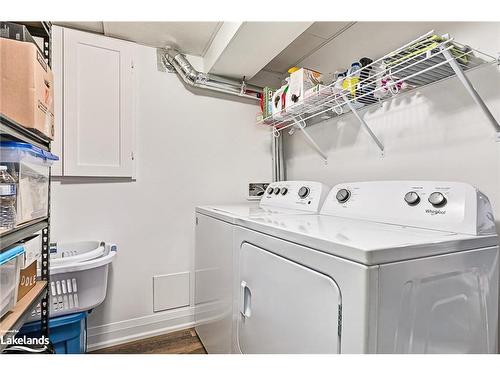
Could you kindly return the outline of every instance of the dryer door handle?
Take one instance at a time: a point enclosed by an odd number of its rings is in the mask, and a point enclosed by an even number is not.
[[[251,317],[251,300],[252,294],[250,289],[245,281],[242,281],[240,285],[240,312],[243,316],[243,317],[247,319]]]

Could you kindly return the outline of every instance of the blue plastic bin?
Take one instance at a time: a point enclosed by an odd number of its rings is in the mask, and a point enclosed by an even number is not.
[[[81,354],[86,352],[86,326],[87,312],[82,312],[49,319],[49,336],[50,340],[54,346],[56,354]],[[40,336],[40,321],[34,321],[23,326],[17,336],[36,337]]]

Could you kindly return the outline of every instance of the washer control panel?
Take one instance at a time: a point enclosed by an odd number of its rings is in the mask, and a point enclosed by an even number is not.
[[[474,187],[464,183],[454,182],[414,181],[375,181],[338,184],[331,190],[321,210],[321,214],[369,220],[384,223],[469,234],[488,234],[495,233],[495,226],[491,206],[488,198]]]
[[[322,183],[310,181],[281,181],[272,183],[269,185],[260,202],[261,207],[277,207],[294,210],[298,210],[316,213],[320,210],[330,189]]]

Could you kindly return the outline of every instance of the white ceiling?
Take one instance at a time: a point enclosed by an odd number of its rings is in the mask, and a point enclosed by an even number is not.
[[[181,52],[191,55],[198,56],[203,56],[210,45],[214,37],[221,26],[222,22],[54,22],[54,24],[102,34],[108,36],[127,40],[154,47],[165,47],[169,45],[180,49]]]
[[[292,66],[309,67],[306,60],[317,51],[320,50],[331,41],[346,31],[356,23],[353,22],[315,22],[299,36],[286,48],[273,59],[259,72],[248,82],[260,86],[264,86],[277,87],[281,86],[281,82],[287,74],[287,70]]]
[[[204,56],[211,43],[221,26],[223,22],[54,22],[54,24],[102,34],[109,36],[127,40],[154,47],[163,47],[170,45],[179,49],[184,53],[195,56]],[[302,61],[347,29],[352,26],[353,22],[315,22],[304,32],[264,67],[265,71],[282,74],[290,67],[296,65],[301,65]],[[279,23],[269,23],[275,26],[279,28]]]
[[[276,73],[286,73],[289,68],[296,65],[302,66],[302,61],[354,24],[351,22],[315,22],[286,48],[265,66],[263,70]]]
[[[312,25],[312,22],[243,22],[232,37],[225,46],[223,51],[211,67],[206,66],[207,71],[211,73],[236,78],[246,77],[246,79],[250,79],[264,67],[277,55]]]

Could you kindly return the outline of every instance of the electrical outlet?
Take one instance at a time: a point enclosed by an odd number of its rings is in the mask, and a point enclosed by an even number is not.
[[[266,190],[269,183],[249,183],[248,190],[248,200],[260,200]]]

